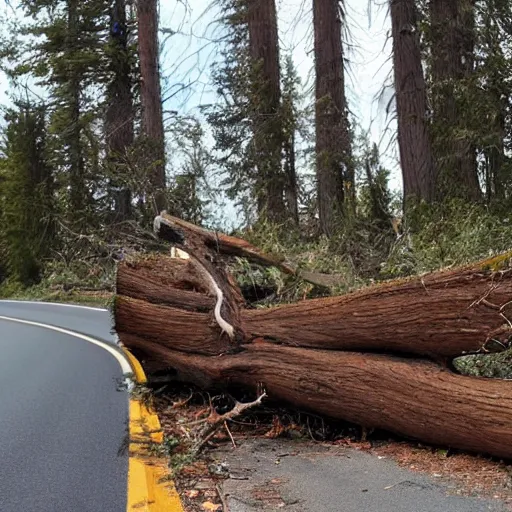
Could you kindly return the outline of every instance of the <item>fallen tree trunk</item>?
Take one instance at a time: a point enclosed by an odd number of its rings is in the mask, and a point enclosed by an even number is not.
[[[209,388],[219,384],[241,384],[255,390],[261,382],[270,397],[332,417],[341,418],[369,428],[379,428],[438,445],[444,445],[512,459],[512,382],[456,375],[429,362],[382,355],[324,351],[278,346],[264,342],[247,345],[240,353],[223,357],[211,357],[187,354],[166,349],[159,344],[133,335],[128,335],[122,338],[131,347],[151,356],[147,368],[155,370],[173,368],[177,379]]]
[[[122,342],[138,354],[149,372],[162,371],[172,373],[177,378],[204,386],[238,384],[254,387],[262,382],[271,397],[369,427],[378,427],[430,442],[506,457],[512,456],[512,383],[465,377],[454,373],[432,362],[409,358],[427,357],[435,361],[452,358],[468,353],[487,350],[491,343],[501,349],[507,348],[512,331],[508,316],[512,299],[512,272],[507,255],[463,268],[434,273],[418,278],[384,284],[344,296],[310,300],[274,308],[254,310],[245,309],[238,289],[222,264],[221,252],[247,257],[260,263],[280,264],[235,238],[226,237],[214,247],[212,235],[171,217],[162,216],[155,224],[158,234],[189,254],[190,260],[172,259],[162,255],[125,261],[119,265],[115,311],[116,329]]]
[[[342,296],[308,300],[293,304],[261,309],[241,309],[238,322],[245,342],[260,337],[280,344],[322,349],[403,353],[438,358],[451,358],[484,350],[491,342],[496,347],[507,348],[512,331],[507,316],[512,317],[512,271],[508,269],[496,272],[485,266],[490,264],[483,262],[466,268],[434,273],[418,278],[380,285]],[[214,309],[215,299],[199,276],[193,261],[174,259],[162,255],[123,263],[119,267],[117,281],[118,296],[138,299],[149,304],[138,304],[139,311],[156,319],[165,315],[157,305],[175,307],[193,312],[209,313]],[[152,334],[147,324],[141,332],[137,322],[125,316],[117,329],[161,338],[163,326],[156,322],[151,325],[158,331]],[[179,315],[169,312],[167,316],[168,336],[180,336]],[[207,346],[217,343],[221,331],[213,325],[203,343]],[[195,320],[189,315],[190,323],[205,324],[205,316],[198,315]]]

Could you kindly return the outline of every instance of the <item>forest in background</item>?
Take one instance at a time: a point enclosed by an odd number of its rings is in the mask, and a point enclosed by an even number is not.
[[[238,235],[274,254],[285,255],[301,268],[342,275],[329,293],[343,292],[378,280],[409,275],[457,264],[510,248],[512,186],[510,101],[512,94],[512,7],[509,0],[389,0],[385,6],[391,19],[394,96],[387,109],[396,120],[403,194],[399,197],[389,189],[389,170],[382,166],[378,148],[360,128],[348,105],[346,89],[346,12],[340,0],[310,0],[313,24],[314,88],[308,91],[298,74],[293,57],[281,50],[278,34],[279,3],[274,0],[217,0],[219,34],[216,58],[210,69],[210,81],[218,100],[203,107],[199,116],[163,110],[159,36],[170,35],[160,26],[157,0],[23,0],[7,4],[18,14],[4,19],[0,45],[0,64],[10,83],[10,104],[4,107],[0,160],[0,295],[5,296],[57,296],[76,290],[91,291],[112,290],[115,262],[134,251],[160,248],[151,234],[152,219],[160,210],[210,228],[219,228],[223,213],[210,207],[224,195],[237,208]],[[327,292],[239,261],[235,270],[241,283],[261,291],[260,302],[286,301]]]

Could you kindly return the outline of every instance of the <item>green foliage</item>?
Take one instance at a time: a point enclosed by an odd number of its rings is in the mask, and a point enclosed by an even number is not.
[[[508,379],[512,379],[512,351],[510,349],[501,353],[494,354],[476,355],[465,356],[455,359],[454,364],[458,371],[465,375],[491,378]]]
[[[276,93],[263,75],[263,63],[251,57],[248,22],[248,0],[223,0],[223,25],[226,35],[219,53],[221,59],[212,66],[212,83],[220,100],[216,104],[205,107],[203,111],[213,134],[215,163],[223,173],[222,185],[230,199],[235,201],[245,214],[247,223],[265,217],[278,222],[290,220],[296,225],[298,220],[298,178],[295,164],[296,152],[296,135],[300,128],[302,111],[298,108],[301,84],[290,56],[285,59],[282,73],[280,102],[276,104]]]
[[[246,20],[246,8],[244,0],[228,0],[223,2],[224,20],[227,33],[226,40],[219,53],[220,60],[212,65],[211,82],[218,95],[220,102],[202,109],[214,135],[214,149],[216,153],[216,163],[224,174],[224,179],[221,183],[230,199],[242,202],[246,199],[254,200],[257,177],[254,150],[252,142],[251,114],[251,82],[255,79],[249,52],[249,44]]]
[[[512,218],[500,214],[481,205],[468,203],[460,200],[455,200],[443,204],[419,205],[410,211],[407,222],[415,227],[414,231],[406,227],[404,234],[394,245],[391,255],[385,263],[383,271],[386,275],[395,276],[416,274],[441,268],[459,265],[508,250],[512,234]]]
[[[16,110],[7,111],[5,117],[8,124],[5,130],[2,146],[3,156],[0,161],[0,243],[10,279],[26,286],[39,282],[42,259],[48,255],[48,247],[54,232],[53,221],[51,215],[53,203],[52,193],[53,178],[46,160],[46,113],[45,106],[19,105]]]
[[[511,104],[512,62],[510,58],[512,47],[512,4],[510,0],[478,0],[465,3],[465,14],[458,18],[459,26],[453,28],[448,20],[441,20],[442,26],[435,26],[430,15],[430,2],[422,1],[418,3],[422,14],[421,30],[429,98],[432,136],[437,159],[439,200],[443,201],[462,196],[465,184],[460,182],[456,168],[458,158],[472,157],[486,204],[508,202],[512,185],[512,163],[509,155],[511,147]],[[451,77],[448,72],[441,81],[433,75],[432,48],[436,39],[445,34],[452,34],[453,38],[465,38],[464,57],[452,55],[450,49],[446,49],[444,67],[459,70]],[[454,114],[456,119],[446,119]]]
[[[172,177],[168,194],[169,213],[199,225],[204,224],[209,216],[208,203],[214,199],[210,185],[208,181],[211,162],[211,156],[204,142],[205,133],[200,123],[196,118],[177,116],[170,127],[171,143],[171,154]]]

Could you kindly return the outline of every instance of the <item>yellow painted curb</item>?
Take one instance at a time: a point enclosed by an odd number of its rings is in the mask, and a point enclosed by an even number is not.
[[[183,512],[181,501],[174,484],[170,478],[165,461],[151,454],[151,447],[163,444],[163,433],[157,414],[139,399],[131,398],[129,406],[129,453],[127,512]],[[126,348],[122,347],[124,353],[132,366],[136,382],[142,385],[148,381],[139,361]]]

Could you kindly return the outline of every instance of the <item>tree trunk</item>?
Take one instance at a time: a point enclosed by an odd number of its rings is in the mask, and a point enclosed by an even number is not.
[[[441,198],[450,197],[459,197],[472,201],[478,200],[481,196],[477,172],[476,151],[469,136],[467,126],[468,121],[459,105],[462,98],[458,98],[456,92],[473,71],[474,55],[474,0],[454,0],[450,2],[443,0],[432,0],[430,4],[431,26],[431,39],[433,96],[433,111],[435,142],[435,150],[438,169],[438,182]]]
[[[298,121],[299,115],[297,103],[300,101],[300,95],[298,89],[300,83],[291,54],[286,57],[283,84],[283,88],[281,112],[283,127],[283,137],[284,143],[283,148],[284,170],[286,178],[285,195],[285,199],[288,217],[295,226],[299,226],[299,185],[296,167],[296,134],[298,131]]]
[[[160,78],[158,35],[158,0],[137,0],[138,34],[138,44],[141,80],[142,122],[143,132],[148,144],[147,152],[153,154],[153,165],[150,171],[151,175],[149,180],[154,190],[153,201],[153,206],[157,213],[166,208],[165,144],[163,118]]]
[[[350,129],[345,88],[342,37],[341,32],[343,21],[342,9],[338,0],[313,0],[314,44],[316,80],[316,153],[317,197],[321,232],[329,237],[334,233],[336,225],[342,218],[345,195],[345,189],[350,181],[353,189],[353,168]]]
[[[332,417],[344,419],[369,428],[380,428],[436,445],[443,445],[508,458],[512,457],[512,382],[467,377],[453,374],[432,363],[389,356],[282,347],[264,342],[243,345],[240,353],[220,357],[185,353],[179,349],[165,349],[158,343],[130,334],[122,334],[121,341],[147,359],[147,369],[174,371],[174,378],[209,388],[224,384],[242,385],[254,390],[262,383],[269,397]]]
[[[64,143],[68,145],[69,157],[69,195],[70,200],[69,209],[71,220],[78,223],[83,221],[87,200],[84,162],[81,137],[82,133],[81,106],[80,98],[81,90],[81,78],[75,62],[70,61],[69,66],[68,81],[67,85],[69,102],[68,106],[70,129]],[[68,12],[68,51],[75,49],[79,46],[79,36],[80,32],[78,6],[77,0],[69,0],[67,4]]]
[[[163,255],[144,256],[120,263],[118,271],[115,321],[120,340],[140,357],[148,372],[165,372],[177,379],[195,383],[205,387],[239,385],[255,388],[262,382],[271,397],[330,416],[355,422],[365,426],[382,428],[429,442],[506,457],[512,456],[512,383],[461,376],[449,370],[452,358],[468,353],[508,347],[512,332],[510,325],[512,288],[511,253],[459,269],[432,273],[419,278],[388,283],[344,296],[303,301],[299,303],[266,309],[245,309],[239,290],[220,264],[220,256],[241,255],[259,263],[272,263],[289,273],[295,273],[287,264],[270,259],[242,240],[210,233],[165,215],[155,222],[157,233],[191,255],[189,260],[173,259]]]
[[[415,0],[390,0],[392,27],[394,75],[398,130],[398,138],[403,180],[404,198],[406,202],[413,200],[420,200],[430,201],[434,198],[435,178],[433,157],[426,116],[427,112],[426,88],[421,61],[417,23]]]
[[[286,181],[281,162],[281,156],[283,145],[283,128],[280,113],[280,102],[281,98],[278,30],[275,0],[250,0],[247,5],[247,18],[249,37],[249,47],[255,73],[252,103],[253,117],[253,134],[256,150],[256,159],[258,170],[257,187],[256,192],[258,199],[258,213],[273,221],[279,222],[284,220],[286,216],[286,210],[284,200],[284,192]]]
[[[299,226],[298,194],[298,185],[296,169],[295,146],[295,133],[292,132],[284,144],[284,151],[286,179],[285,196],[288,215],[295,226]]]
[[[114,196],[114,202],[115,220],[120,221],[130,218],[131,210],[131,192],[122,176],[123,170],[127,168],[126,156],[128,148],[133,144],[134,136],[134,109],[133,104],[130,56],[127,44],[127,33],[126,4],[125,0],[115,0],[111,13],[110,39],[114,49],[110,65],[110,70],[113,76],[107,91],[107,98],[108,102],[105,127],[107,144],[108,158],[115,174],[121,178],[111,180]],[[119,182],[124,183],[121,187]]]

